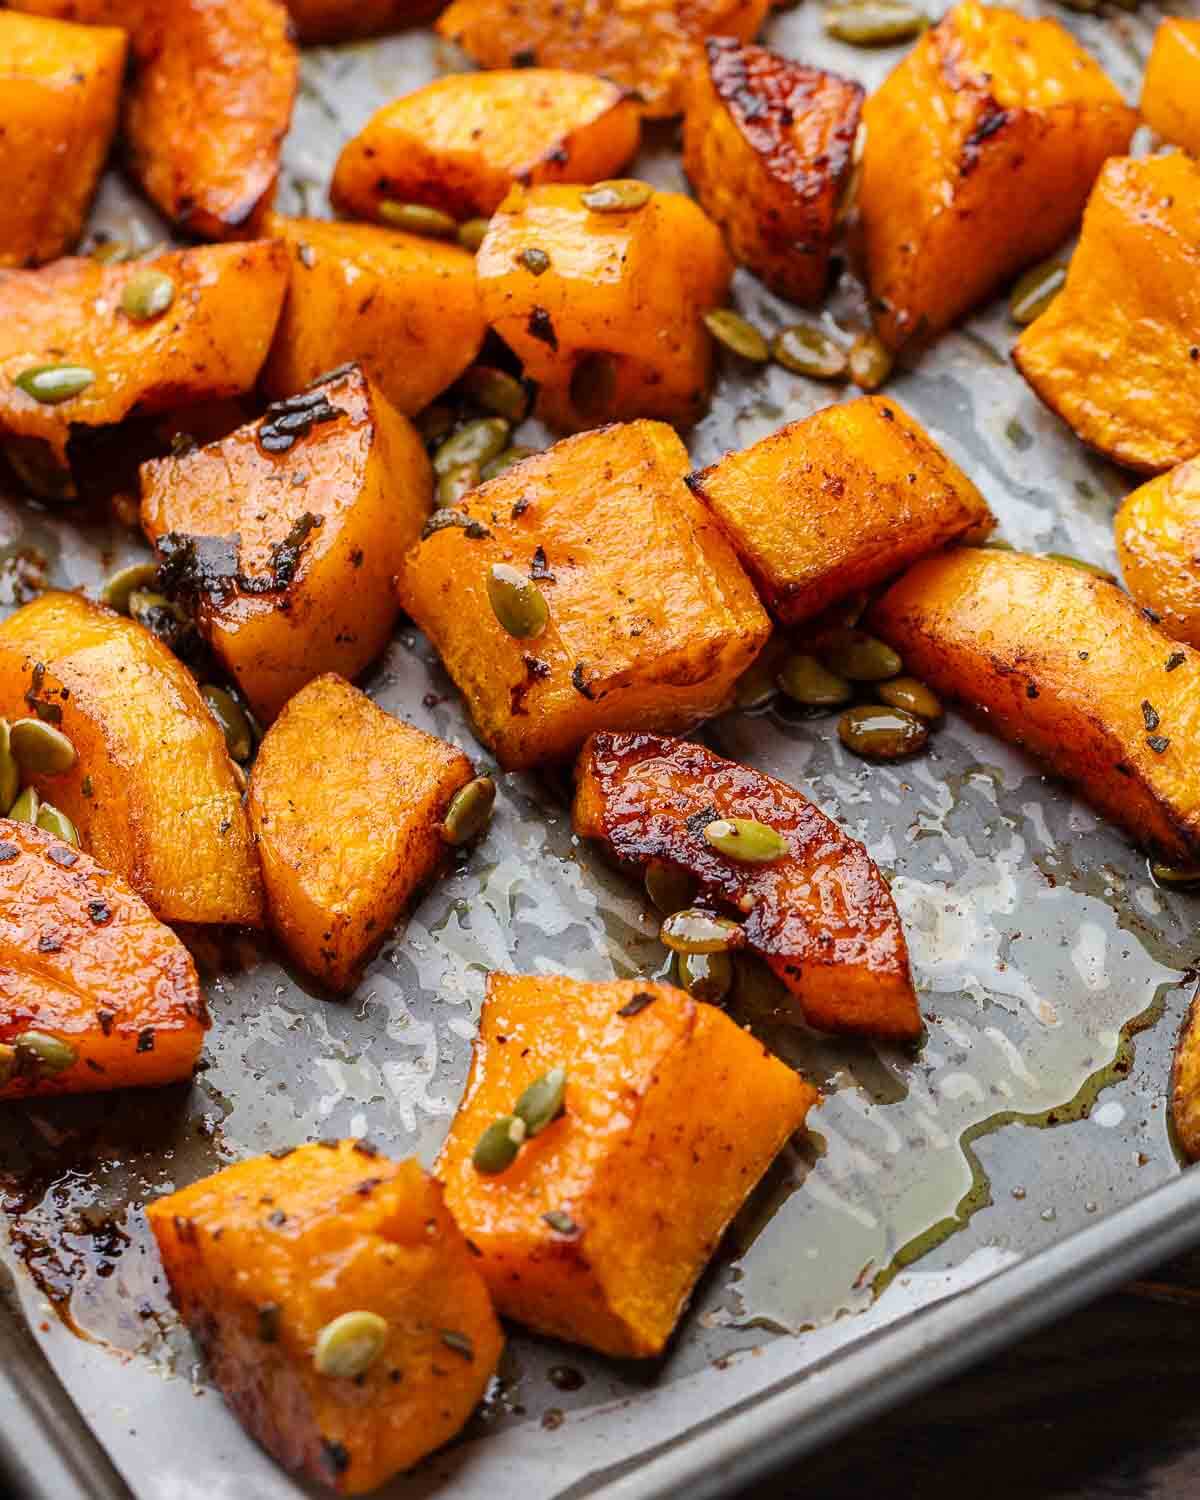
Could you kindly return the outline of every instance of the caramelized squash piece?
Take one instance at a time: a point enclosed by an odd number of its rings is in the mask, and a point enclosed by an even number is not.
[[[866,396],[813,413],[688,478],[689,487],[717,514],[770,611],[786,625],[805,621],[846,595],[868,588],[901,571],[917,558],[971,532],[981,536],[991,530],[994,520],[976,487],[898,404],[884,398]]]
[[[1188,1161],[1200,1161],[1200,995],[1196,996],[1190,1007],[1177,1041],[1171,1077],[1171,1122],[1175,1138]]]
[[[1166,633],[1200,648],[1200,459],[1195,459],[1146,483],[1126,498],[1114,521],[1117,550],[1125,583],[1136,600],[1159,617]]]
[[[399,412],[412,417],[455,381],[474,360],[486,332],[476,287],[473,256],[456,245],[366,225],[271,216],[265,230],[289,246],[291,271],[288,294],[262,378],[263,388],[274,398],[294,394],[325,373],[351,360],[361,364],[372,382]]]
[[[880,336],[892,348],[937,334],[1023,268],[1050,254],[1073,229],[1104,160],[1127,147],[1138,118],[1094,60],[1052,19],[1028,20],[1012,11],[964,0],[921,38],[864,106],[867,134],[859,202],[870,287]]]
[[[477,1261],[501,1313],[544,1333],[618,1356],[652,1357],[661,1353],[722,1233],[762,1174],[817,1101],[817,1092],[717,1008],[695,1002],[673,986],[637,981],[583,984],[565,977],[490,974],[466,1089],[435,1169],[446,1185],[447,1205],[481,1257]],[[525,1089],[558,1068],[566,1072],[564,1112],[525,1140],[511,1165],[499,1172],[483,1173],[472,1162],[479,1139],[498,1118],[510,1115]]]
[[[1200,165],[1180,153],[1144,158],[1116,158],[1105,165],[1087,207],[1081,239],[1071,261],[1064,289],[1044,313],[1025,329],[1013,352],[1015,363],[1038,395],[1086,444],[1121,464],[1146,473],[1160,472],[1200,453],[1200,185]]]
[[[758,32],[769,10],[771,0],[640,0],[634,5],[609,0],[564,0],[549,6],[542,0],[507,0],[499,7],[490,0],[453,0],[437,22],[438,33],[462,47],[483,68],[538,66],[573,69],[602,75],[638,97],[644,113],[653,117],[679,114],[684,109],[689,73],[700,57],[701,43],[710,34],[749,40]]]
[[[1194,156],[1200,156],[1200,100],[1197,96],[1196,83],[1200,76],[1200,19],[1167,16],[1159,23],[1145,71],[1139,110],[1145,122],[1167,141],[1181,146]]]
[[[402,605],[437,647],[447,670],[466,699],[478,733],[507,769],[522,768],[571,756],[591,730],[602,727],[680,730],[718,711],[769,635],[770,624],[720,527],[684,486],[688,454],[675,433],[660,423],[640,422],[580,435],[519,463],[467,496],[453,512],[436,512],[397,580]],[[545,629],[524,639],[509,633],[489,602],[489,578],[495,566],[516,569],[530,580],[546,607]]]
[[[652,416],[684,428],[697,420],[707,407],[713,365],[712,339],[702,321],[704,312],[724,302],[733,270],[718,230],[689,197],[654,191],[647,201],[629,212],[595,212],[586,205],[586,187],[546,186],[529,190],[515,188],[495,215],[475,261],[484,316],[522,361],[527,375],[540,384],[538,412],[551,426],[568,431],[595,427],[604,422]]]
[[[260,924],[262,913],[261,877],[241,797],[222,733],[190,673],[155,636],[141,626],[77,595],[50,591],[0,623],[0,714],[12,720],[35,712],[55,723],[72,741],[79,760],[69,772],[31,778],[39,793],[72,819],[89,854],[128,881],[160,919],[171,922]]]
[[[495,1371],[504,1341],[476,1262],[444,1204],[442,1188],[412,1159],[394,1163],[368,1143],[347,1140],[305,1146],[243,1161],[149,1205],[146,1211],[180,1315],[198,1341],[214,1380],[247,1430],[286,1468],[342,1494],[365,1494],[450,1439],[463,1426]]]
[[[330,194],[335,207],[349,217],[379,220],[381,202],[429,204],[459,220],[492,214],[516,183],[528,186],[549,182],[590,182],[612,177],[638,152],[641,122],[636,105],[619,87],[605,79],[559,69],[522,69],[446,76],[387,105],[341,150]]]
[[[250,777],[249,812],[262,863],[271,925],[293,958],[332,990],[350,988],[366,958],[387,934],[418,888],[431,877],[446,850],[440,827],[453,794],[473,777],[471,762],[456,748],[388,715],[343,679],[330,674],[316,679],[292,699],[263,739]]]
[[[5,184],[5,203],[0,208],[0,265],[34,265],[63,255],[77,242],[116,129],[126,50],[126,33],[115,28],[88,28],[0,11],[0,98],[4,99],[0,127],[0,178]]]
[[[735,259],[750,268],[780,295],[803,305],[820,300],[827,286],[830,254],[841,205],[852,176],[855,145],[864,94],[859,85],[756,46],[743,46],[730,37],[710,37],[696,73],[685,121],[683,165],[704,210],[721,227]]]
[[[357,676],[386,645],[399,610],[390,583],[429,512],[432,476],[424,448],[412,425],[369,385],[358,366],[349,366],[219,442],[142,466],[142,525],[174,589],[192,601],[197,625],[259,716],[270,721],[295,692],[325,671]]]
[[[192,959],[184,944],[156,918],[123,879],[100,867],[86,854],[31,824],[0,819],[0,1099],[160,1085],[190,1078],[209,1020]]]
[[[119,27],[132,34],[139,33],[145,25],[150,0],[7,0],[8,8],[13,11],[38,15],[57,20],[81,24]]]
[[[795,997],[802,1019],[817,1028],[907,1041],[919,1037],[922,1027],[902,926],[888,886],[863,846],[850,838],[798,790],[756,770],[721,758],[698,744],[646,734],[600,734],[592,735],[579,758],[573,820],[579,835],[602,841],[622,863],[639,873],[653,859],[688,873],[699,883],[699,903],[729,910],[743,920],[745,942],[763,957]],[[748,864],[716,851],[704,838],[704,825],[718,818],[748,818],[774,828],[784,839],[788,852],[771,863]]]
[[[365,37],[400,29],[432,18],[441,7],[442,0],[285,0],[299,40],[306,44],[335,42]]]
[[[65,468],[72,429],[115,425],[130,416],[180,408],[191,403],[241,394],[252,388],[269,347],[286,289],[288,266],[285,248],[267,240],[225,247],[206,247],[164,254],[148,261],[105,266],[91,259],[65,259],[38,270],[0,270],[0,437],[24,439],[45,447],[52,461]],[[95,377],[74,396],[52,403],[40,402],[15,382],[29,371],[57,365],[79,366]],[[172,305],[159,316],[138,322],[124,311],[121,301],[130,282],[150,271],[161,273],[173,283]]]
[[[904,657],[907,668],[947,698],[957,699],[999,734],[1023,746],[1080,789],[1099,810],[1168,863],[1190,864],[1200,850],[1200,653],[1171,639],[1112,583],[1066,563],[998,550],[960,549],[918,563],[885,594],[872,611],[873,628]]]

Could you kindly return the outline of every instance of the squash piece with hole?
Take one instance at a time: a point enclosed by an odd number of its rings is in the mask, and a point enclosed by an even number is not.
[[[445,0],[285,0],[299,40],[304,44],[331,43],[376,35],[430,20],[441,7]]]
[[[160,919],[170,922],[260,924],[262,915],[261,877],[239,788],[222,733],[190,673],[158,639],[140,625],[78,595],[50,591],[0,623],[0,713],[11,720],[34,712],[57,725],[73,742],[79,759],[69,772],[31,778],[39,793],[73,820],[87,852],[127,881]]]
[[[420,543],[410,551],[398,582],[402,605],[433,642],[473,716],[477,732],[509,770],[567,758],[598,727],[682,730],[717,712],[763,645],[771,627],[721,528],[684,485],[688,454],[676,434],[662,423],[640,422],[579,435],[522,461],[467,496],[453,511],[435,512]],[[490,602],[489,585],[495,567],[525,575],[545,603],[545,627],[527,638],[509,634]]]
[[[1163,629],[1174,637],[1200,648],[1200,459],[1195,459],[1147,482],[1127,497],[1114,520],[1116,546],[1124,580],[1131,594],[1142,605],[1159,616]]]
[[[854,157],[864,93],[860,85],[756,46],[745,46],[728,37],[710,37],[695,76],[684,127],[684,167],[704,210],[721,226],[733,255],[782,296],[803,305],[818,301],[826,290],[831,249],[843,204],[854,175]]]
[[[1051,252],[1072,232],[1103,161],[1126,148],[1138,120],[1104,72],[1055,19],[1025,19],[1013,11],[964,0],[922,37],[865,105],[866,142],[859,204],[867,269],[880,337],[892,348],[937,334],[1019,272]]]
[[[291,700],[264,738],[252,771],[248,802],[265,878],[269,921],[291,955],[333,991],[350,988],[364,962],[437,867],[446,849],[440,829],[451,797],[474,775],[469,759],[458,749],[386,714],[349,683],[331,674],[314,680]]]
[[[158,920],[122,878],[102,868],[86,854],[32,824],[0,819],[0,1099],[160,1085],[190,1079],[209,1021],[193,960],[180,939]]]
[[[1174,641],[1113,583],[1066,563],[998,550],[962,548],[920,562],[892,586],[868,616],[877,632],[902,655],[908,668],[940,693],[974,711],[985,725],[1032,752],[1075,786],[1102,812],[1163,860],[1180,866],[1196,862],[1200,844],[1200,651]]]
[[[653,859],[685,872],[699,884],[699,904],[727,910],[742,921],[746,944],[763,957],[795,997],[805,1022],[824,1030],[912,1041],[921,1035],[922,1022],[910,972],[905,938],[890,889],[863,846],[850,838],[798,790],[757,770],[723,759],[697,744],[645,734],[600,733],[590,737],[579,759],[573,821],[579,835],[602,841],[622,864],[640,874]],[[704,824],[718,818],[749,818],[777,830],[788,847],[781,859],[761,864],[742,863],[712,848],[703,836]]]
[[[707,408],[713,361],[712,340],[702,321],[705,311],[724,303],[733,270],[718,229],[695,203],[680,194],[655,191],[636,209],[618,212],[594,212],[584,199],[589,190],[575,186],[546,186],[528,190],[516,187],[494,217],[475,260],[484,317],[522,360],[526,375],[540,384],[538,412],[553,427],[570,431],[646,415],[686,428]]]
[[[1081,239],[1071,261],[1064,289],[1020,337],[1012,354],[1016,364],[1039,397],[1089,446],[1127,467],[1147,473],[1161,472],[1200,453],[1200,164],[1180,153],[1144,158],[1116,158],[1106,163],[1087,207]]]
[[[266,416],[209,446],[147,463],[142,469],[142,526],[161,561],[163,584],[192,603],[198,627],[259,716],[270,721],[300,687],[325,671],[357,676],[388,642],[399,610],[390,583],[429,512],[432,480],[428,458],[416,431],[365,378],[358,366],[349,366],[298,396],[268,409]]]
[[[180,1315],[199,1343],[215,1383],[246,1428],[284,1467],[342,1494],[361,1494],[376,1487],[452,1438],[465,1423],[494,1373],[504,1341],[476,1261],[446,1208],[441,1187],[413,1159],[392,1162],[363,1140],[310,1144],[245,1160],[148,1205],[147,1215]]]
[[[5,203],[0,209],[0,265],[34,265],[64,255],[77,242],[116,129],[127,42],[125,32],[112,27],[83,27],[0,11],[0,98],[4,99],[0,133],[0,176],[5,184]]]
[[[521,69],[447,76],[398,99],[377,112],[340,153],[330,192],[334,206],[348,217],[379,221],[384,201],[431,205],[459,221],[492,214],[516,183],[528,186],[549,182],[591,182],[614,176],[638,151],[641,120],[634,102],[614,82],[561,69]]]
[[[1159,23],[1145,71],[1139,110],[1146,123],[1167,141],[1179,145],[1196,157],[1200,157],[1200,102],[1196,87],[1200,74],[1200,19],[1167,16]]]
[[[651,1358],[661,1353],[699,1277],[731,1219],[818,1097],[816,1091],[723,1013],[668,985],[636,981],[584,983],[557,976],[490,974],[466,1089],[435,1168],[446,1186],[447,1205],[481,1257],[478,1262],[501,1314],[549,1335],[620,1357]],[[558,1068],[566,1072],[564,1111],[525,1141],[506,1170],[486,1174],[472,1163],[476,1145],[493,1121],[508,1115],[530,1084]]]
[[[984,500],[968,478],[897,403],[881,397],[865,396],[814,413],[689,477],[688,484],[720,519],[770,611],[785,625],[806,621],[848,594],[873,587],[920,557],[970,533],[982,538],[995,524]]]
[[[486,332],[475,281],[474,257],[457,245],[368,225],[271,216],[265,223],[266,231],[287,245],[291,269],[288,293],[262,379],[263,389],[274,398],[292,395],[320,376],[351,360],[360,363],[371,381],[401,414],[413,416],[454,382],[475,359]]]

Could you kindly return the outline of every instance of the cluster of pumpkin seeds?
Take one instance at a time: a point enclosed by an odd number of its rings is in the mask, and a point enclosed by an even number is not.
[[[516,376],[497,366],[477,363],[462,376],[450,401],[433,403],[418,415],[415,422],[431,454],[436,484],[436,506],[449,509],[474,488],[495,477],[536,450],[511,443],[512,431],[528,416],[531,394],[529,387]]]
[[[792,372],[814,379],[835,382],[851,379],[862,389],[872,391],[882,386],[891,374],[893,362],[890,351],[873,332],[860,332],[847,347],[834,337],[815,319],[808,319],[785,327],[770,340],[752,323],[732,309],[723,307],[709,310],[703,317],[703,322],[714,339],[726,349],[749,363],[763,365],[771,361]]]
[[[0,717],[0,804],[8,818],[34,825],[74,846],[79,846],[79,835],[72,821],[54,805],[42,800],[32,782],[33,777],[65,774],[75,767],[78,757],[72,741],[55,725],[35,717],[17,719],[13,724]]]
[[[480,1137],[473,1152],[472,1161],[475,1170],[485,1175],[496,1175],[506,1170],[515,1160],[524,1142],[538,1135],[564,1113],[567,1073],[562,1067],[555,1067],[531,1083],[518,1098],[511,1114],[501,1116],[490,1124]]]

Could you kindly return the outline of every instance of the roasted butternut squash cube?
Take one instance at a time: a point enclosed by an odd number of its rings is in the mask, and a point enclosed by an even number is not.
[[[1171,1122],[1175,1138],[1188,1161],[1200,1161],[1200,996],[1193,999],[1177,1041],[1171,1076]]]
[[[441,7],[443,0],[287,0],[287,6],[299,39],[303,43],[328,43],[370,36],[402,28],[431,18]]]
[[[1145,71],[1139,111],[1146,123],[1167,141],[1181,146],[1194,156],[1200,156],[1200,103],[1196,91],[1196,81],[1200,76],[1200,19],[1167,16],[1159,23]]]
[[[547,1334],[618,1356],[652,1357],[662,1352],[699,1276],[733,1216],[818,1097],[816,1091],[717,1008],[697,1002],[672,986],[638,981],[583,983],[557,976],[490,974],[466,1089],[435,1168],[446,1187],[447,1206],[479,1254],[478,1264],[501,1314]],[[526,1139],[505,1170],[484,1172],[472,1160],[481,1137],[496,1120],[509,1116],[529,1085],[560,1068],[566,1076],[563,1112]]]
[[[474,360],[486,332],[475,281],[474,258],[459,246],[367,225],[271,216],[264,227],[288,246],[291,269],[289,289],[261,383],[272,397],[291,396],[325,373],[351,360],[360,363],[372,382],[399,412],[412,417],[455,381]]]
[[[920,557],[970,532],[985,536],[995,523],[977,488],[896,402],[867,395],[793,423],[688,478],[689,487],[717,514],[770,611],[785,625],[805,621],[847,595],[874,586]]]
[[[1028,749],[1083,792],[1098,810],[1163,859],[1178,865],[1195,862],[1200,846],[1200,652],[1169,638],[1128,596],[1108,581],[1064,562],[996,550],[963,548],[921,561],[892,586],[872,611],[873,628],[903,656],[907,667],[945,697],[957,700],[998,733]]]
[[[66,23],[0,11],[0,95],[4,98],[0,140],[0,176],[5,184],[5,204],[0,209],[0,265],[34,265],[63,255],[77,242],[116,129],[127,42],[124,31],[107,27],[82,28]]]
[[[528,186],[549,182],[591,182],[612,177],[637,153],[641,123],[636,105],[622,89],[605,79],[561,69],[522,69],[446,76],[383,107],[341,151],[330,192],[335,208],[350,217],[378,221],[382,202],[429,204],[459,220],[492,214],[516,183]]]
[[[513,190],[495,216],[475,260],[484,316],[523,362],[527,376],[539,383],[538,413],[553,426],[566,431],[595,427],[602,422],[654,417],[686,428],[706,410],[712,374],[712,340],[702,321],[704,313],[725,300],[733,269],[717,229],[694,202],[678,193],[654,192],[644,204],[628,212],[595,212],[586,205],[587,189],[567,185]]]
[[[142,526],[160,559],[166,583],[191,602],[199,629],[260,717],[270,721],[298,689],[325,671],[357,676],[388,642],[399,610],[390,584],[429,513],[432,483],[429,461],[417,432],[352,364],[298,396],[269,408],[264,417],[209,446],[148,463],[142,467]]]
[[[178,1310],[206,1357],[212,1377],[247,1430],[286,1468],[345,1495],[373,1489],[453,1437],[466,1421],[495,1371],[504,1341],[476,1262],[444,1204],[442,1189],[413,1159],[391,1162],[366,1142],[344,1141],[298,1147],[243,1161],[148,1205],[147,1214]]]
[[[75,823],[87,852],[101,865],[123,877],[162,921],[259,925],[262,917],[262,882],[245,811],[223,735],[190,673],[155,636],[138,624],[76,594],[49,591],[0,623],[0,713],[11,720],[35,713],[55,724],[74,744],[78,762],[67,772],[32,776],[35,789]]]
[[[1117,550],[1125,583],[1135,600],[1158,616],[1166,633],[1200,648],[1200,459],[1195,459],[1147,482],[1128,496],[1117,513],[1114,524]]]
[[[684,127],[684,167],[703,208],[723,231],[734,258],[751,269],[780,295],[799,303],[815,303],[826,292],[830,253],[843,198],[851,178],[863,97],[862,86],[756,46],[742,45],[730,37],[710,37],[696,71]]]
[[[1025,329],[1012,352],[1016,365],[1037,394],[1086,444],[1121,464],[1146,473],[1161,472],[1200,453],[1200,217],[1200,165],[1180,153],[1138,159],[1116,158],[1106,164],[1088,204],[1081,239],[1070,263],[1065,286],[1044,313]]]
[[[446,848],[440,830],[451,797],[474,775],[469,759],[454,747],[388,715],[343,679],[330,674],[316,679],[292,699],[263,739],[252,771],[248,801],[251,821],[262,861],[270,923],[293,958],[332,990],[349,989],[368,955],[387,934],[416,891],[434,873]]]
[[[687,452],[675,433],[661,423],[639,422],[577,436],[523,461],[467,496],[455,510],[435,513],[397,580],[402,605],[433,642],[471,711],[477,731],[507,769],[523,768],[572,755],[590,731],[602,727],[680,730],[718,711],[769,635],[770,625],[720,526],[686,489]],[[544,629],[523,638],[510,633],[493,608],[488,587],[497,566],[524,574],[546,609]]]
[[[86,854],[32,824],[0,819],[0,1099],[160,1085],[190,1078],[209,1020],[192,957],[179,938],[158,920],[122,878],[102,868]]]
[[[637,95],[644,114],[657,117],[679,114],[684,109],[689,73],[699,58],[701,45],[707,35],[724,35],[748,41],[759,31],[768,13],[771,0],[638,0],[638,4],[613,4],[611,0],[568,0],[549,6],[542,0],[508,0],[499,8],[490,0],[453,0],[437,22],[438,32],[464,49],[483,68],[534,66],[564,68],[599,74]]]
[[[1052,19],[1029,20],[1012,11],[964,0],[922,37],[865,105],[866,140],[859,203],[866,261],[879,334],[891,348],[937,334],[1024,268],[1049,254],[1072,232],[1103,161],[1126,148],[1138,119],[1097,63]]]

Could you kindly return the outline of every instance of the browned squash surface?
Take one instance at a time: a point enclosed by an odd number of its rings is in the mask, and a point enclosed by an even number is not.
[[[443,0],[285,0],[300,42],[305,44],[330,43],[365,37],[400,29],[432,18],[441,7]]]

